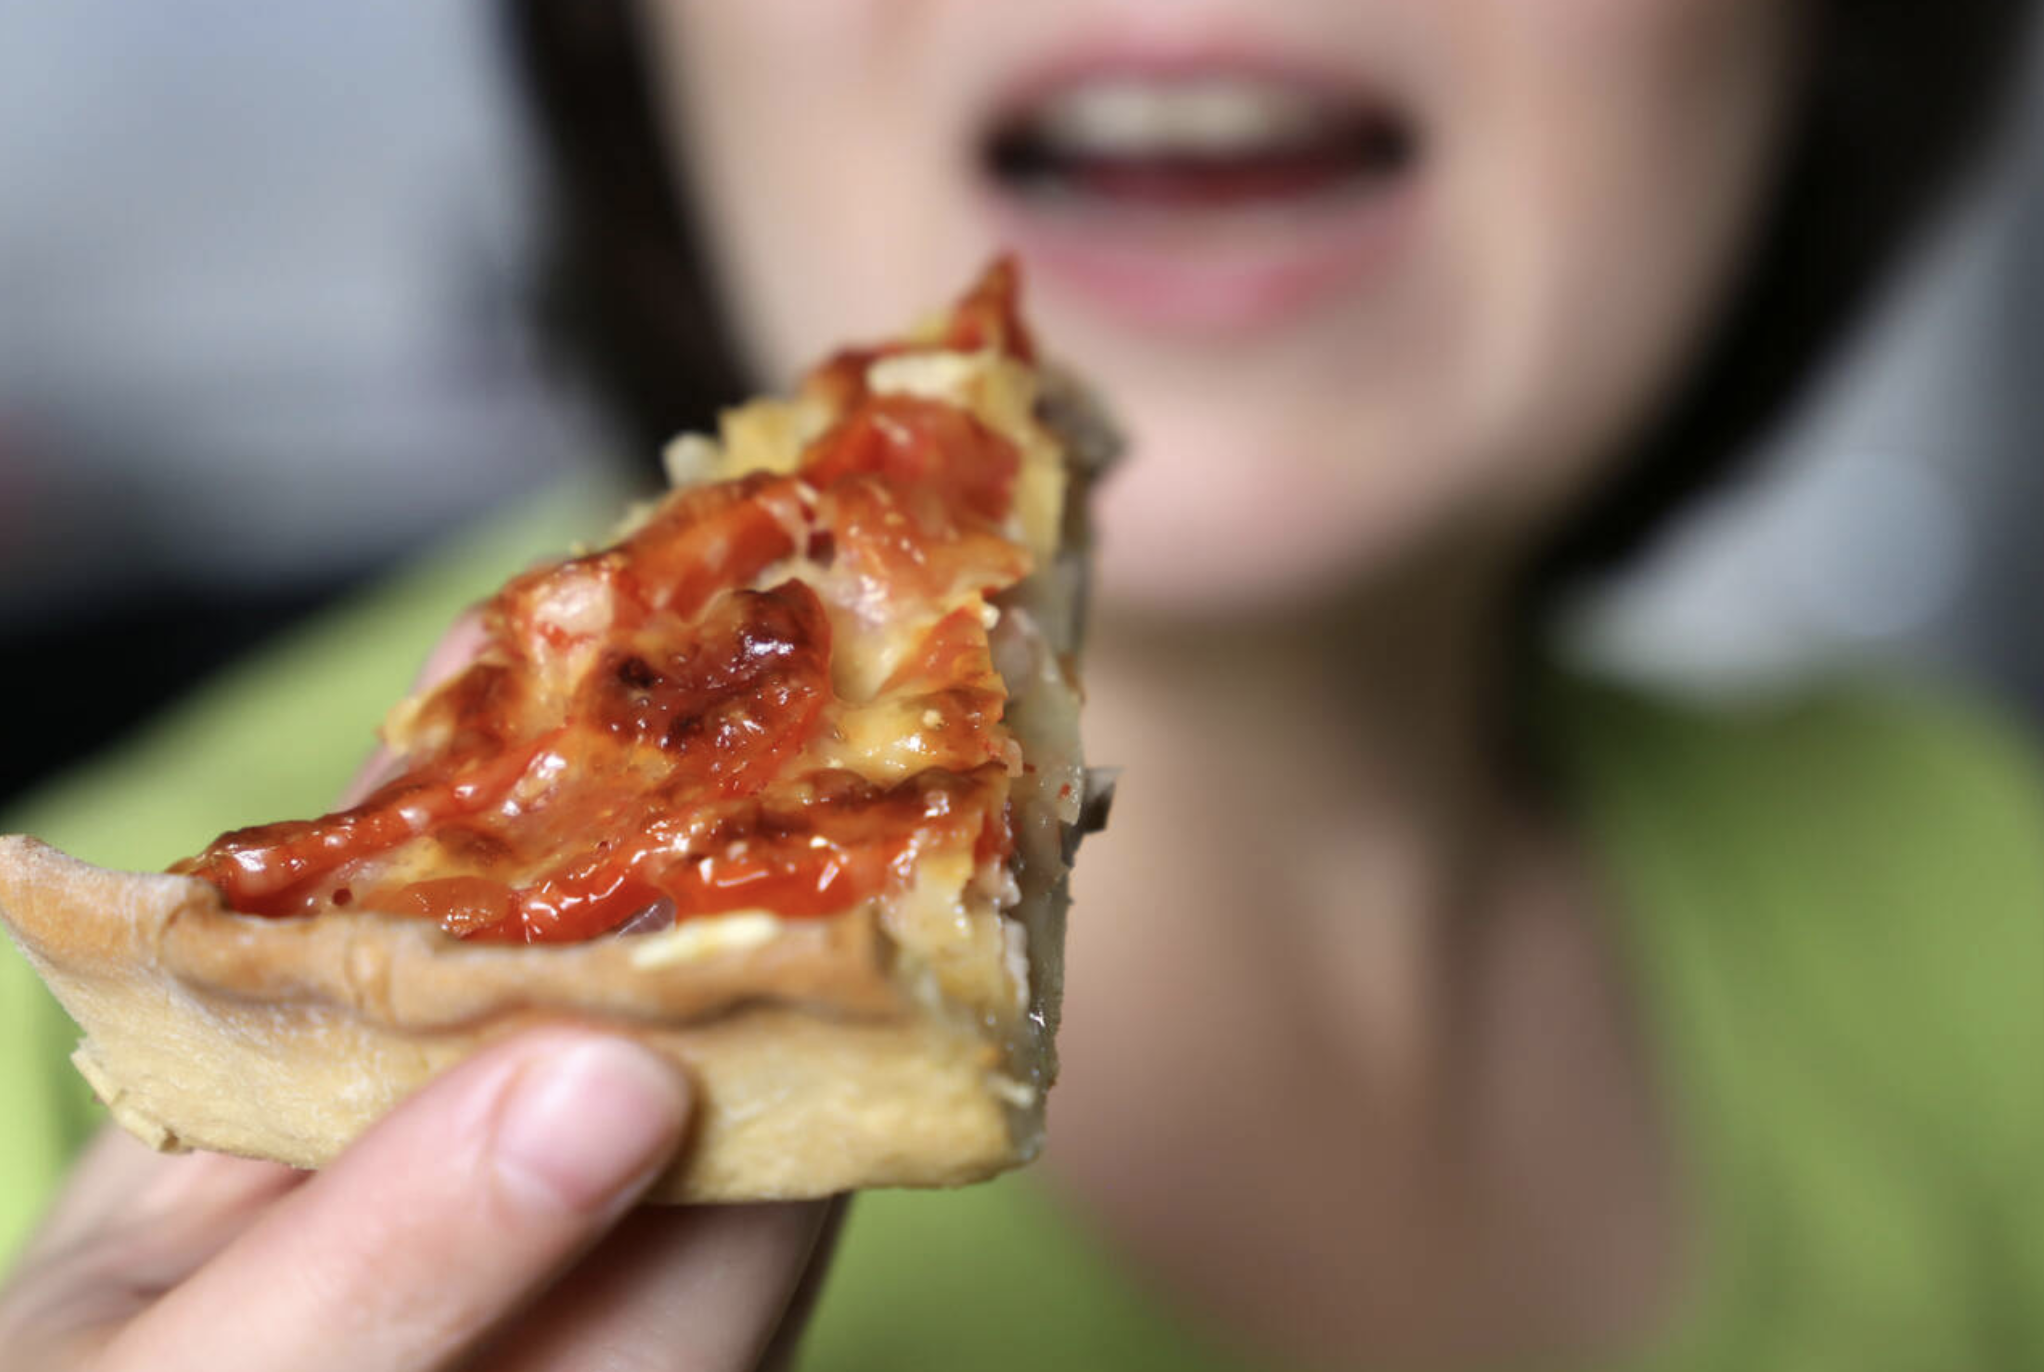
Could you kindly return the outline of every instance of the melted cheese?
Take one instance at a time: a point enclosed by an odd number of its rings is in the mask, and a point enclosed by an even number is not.
[[[910,976],[921,981],[926,995],[955,1004],[984,1007],[998,1019],[1020,1012],[1027,1000],[1026,959],[1019,967],[1009,959],[1011,921],[1004,919],[971,855],[953,851],[924,858],[910,887],[880,907],[881,926],[911,957]]]
[[[517,578],[491,605],[491,642],[460,678],[393,713],[387,732],[414,770],[347,815],[232,834],[187,867],[223,884],[255,913],[308,913],[348,903],[434,918],[459,937],[580,938],[678,914],[673,928],[632,936],[638,965],[667,967],[769,942],[789,918],[821,917],[871,901],[911,974],[944,1000],[1008,1022],[1028,1004],[1027,937],[1004,910],[1034,909],[1043,896],[1018,885],[1007,857],[1064,809],[1062,792],[1022,766],[1021,746],[1003,721],[1010,690],[995,670],[989,636],[1004,641],[1028,691],[1054,686],[1048,650],[1014,652],[1056,561],[1067,481],[1061,446],[1036,418],[1037,373],[996,348],[946,348],[927,341],[917,350],[841,354],[796,398],[759,400],[724,413],[717,437],[683,436],[664,453],[680,492],[631,512],[614,546]],[[1012,593],[1013,614],[988,598]]]
[[[1051,562],[1058,547],[1066,495],[1067,476],[1060,444],[1035,416],[1039,384],[1033,368],[990,350],[968,353],[949,351],[921,352],[879,358],[868,367],[867,384],[875,394],[904,394],[953,404],[967,411],[1015,446],[1021,456],[1014,506],[1015,533],[1043,566]]]
[[[784,922],[768,911],[742,911],[684,921],[663,931],[637,936],[631,957],[634,966],[647,970],[681,965],[762,946],[777,936]]]

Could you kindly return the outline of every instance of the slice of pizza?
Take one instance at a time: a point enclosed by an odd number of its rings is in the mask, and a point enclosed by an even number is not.
[[[662,1199],[800,1198],[864,1186],[966,1183],[1027,1160],[1039,1145],[1059,1007],[1066,871],[1090,804],[1076,726],[1086,483],[1112,442],[1080,391],[1040,368],[1016,309],[1014,267],[998,262],[955,309],[898,341],[833,356],[789,399],[759,400],[724,415],[719,438],[682,437],[666,455],[676,489],[629,517],[612,544],[517,576],[483,609],[483,646],[463,670],[395,710],[383,729],[397,772],[352,809],[231,832],[165,875],[97,870],[25,837],[0,838],[0,917],[85,1033],[74,1061],[122,1125],[157,1148],[207,1148],[317,1167],[426,1079],[499,1037],[539,1021],[568,1017],[624,1032],[678,1062],[697,1083],[701,1113],[691,1146],[656,1191]]]

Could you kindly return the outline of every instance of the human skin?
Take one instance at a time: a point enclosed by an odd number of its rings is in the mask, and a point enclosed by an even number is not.
[[[1034,272],[1030,306],[1042,332],[1115,398],[1135,448],[1104,494],[1102,604],[1089,672],[1093,753],[1127,765],[1113,835],[1087,850],[1073,924],[1063,1060],[1048,1167],[1121,1253],[1252,1343],[1298,1357],[1428,1364],[1645,1343],[1686,1273],[1679,1149],[1663,1129],[1651,1061],[1599,916],[1613,915],[1569,816],[1507,768],[1502,746],[1504,604],[1527,550],[1595,482],[1680,371],[1727,286],[1761,198],[1794,77],[1794,5],[1742,0],[646,0],[647,33],[665,77],[678,168],[703,210],[729,306],[761,379],[782,380],[817,350],[947,296],[1004,235],[1045,228],[989,195],[974,158],[991,106],[1087,48],[1136,64],[1252,63],[1384,93],[1418,125],[1421,155],[1368,265],[1299,291],[1178,310],[1074,271]],[[686,1125],[687,1086],[624,1046],[562,1030],[507,1046],[436,1082],[316,1178],[223,1158],[160,1159],[117,1137],[95,1146],[0,1298],[0,1347],[31,1368],[751,1366],[773,1343],[826,1224],[820,1206],[625,1214]],[[1173,230],[1179,286],[1236,253],[1283,259],[1296,222],[1276,216],[1242,245],[1197,224]],[[523,1085],[557,1093],[516,1147],[504,1124]]]
[[[221,1155],[162,1156],[111,1130],[90,1149],[0,1297],[0,1329],[9,1367],[29,1372],[189,1367],[270,1372],[359,1369],[647,1367],[746,1368],[757,1366],[818,1240],[824,1214],[815,1204],[691,1210],[631,1208],[683,1135],[689,1100],[685,1085],[661,1061],[627,1043],[572,1029],[539,1031],[478,1056],[424,1089],[317,1175]]]
[[[644,1367],[709,1372],[785,1365],[830,1249],[841,1207],[829,1202],[690,1208],[633,1206],[686,1136],[692,1096],[671,1065],[634,1044],[570,1025],[527,1032],[469,1060],[406,1101],[318,1174],[218,1154],[160,1155],[109,1127],[86,1153],[0,1291],[0,1345],[8,1368],[28,1372],[87,1372],[198,1367],[214,1372],[409,1372],[458,1366],[492,1372]],[[479,621],[461,619],[433,651],[416,685],[422,690],[458,670],[481,643]],[[379,752],[339,799],[353,804],[384,780],[392,761]]]
[[[1088,755],[1124,766],[1114,825],[1076,872],[1059,1083],[1044,1169],[1142,1276],[1255,1348],[1308,1361],[1426,1366],[1624,1353],[1651,1344],[1694,1272],[1681,1140],[1671,1136],[1629,974],[1606,931],[1621,918],[1575,816],[1514,764],[1508,614],[1529,554],[1603,478],[1679,378],[1729,291],[1767,193],[1801,66],[1803,7],[1767,0],[806,0],[645,0],[675,155],[752,367],[780,380],[820,346],[939,298],[1000,243],[1019,248],[1039,334],[1112,399],[1132,448],[1101,494],[1101,569],[1088,665]],[[1220,213],[1203,187],[1177,199],[1127,191],[1150,167],[1066,178],[1058,201],[988,171],[1003,129],[1088,79],[1165,84],[1218,71],[1393,108],[1416,151],[1368,200],[1275,199]]]
[[[1203,619],[1235,606],[1260,612],[1383,578],[1394,564],[1462,544],[1493,550],[1531,539],[1586,487],[1682,365],[1721,294],[1765,188],[1793,67],[1794,4],[1725,0],[883,0],[648,0],[641,8],[665,66],[671,140],[714,250],[715,273],[757,374],[781,382],[821,351],[946,297],[1003,241],[1021,248],[1039,332],[1101,385],[1130,430],[1132,457],[1104,492],[1101,595],[1125,609]],[[1067,271],[1045,214],[990,181],[979,164],[988,130],[1032,89],[1087,67],[1273,71],[1395,109],[1419,144],[1413,168],[1390,196],[1376,259],[1285,305],[1171,318],[1118,306],[1115,282]],[[1244,255],[1284,256],[1285,244],[1321,231],[1311,206],[1277,203],[1247,226],[1184,212],[1136,247],[1189,260],[1180,293]]]

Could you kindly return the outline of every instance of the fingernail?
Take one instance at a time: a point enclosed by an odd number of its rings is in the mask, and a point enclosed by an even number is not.
[[[500,1114],[493,1145],[495,1165],[511,1190],[538,1205],[577,1211],[596,1211],[619,1199],[667,1157],[679,1140],[686,1106],[678,1076],[649,1052],[619,1039],[591,1038],[563,1046],[523,1069],[512,1083]]]

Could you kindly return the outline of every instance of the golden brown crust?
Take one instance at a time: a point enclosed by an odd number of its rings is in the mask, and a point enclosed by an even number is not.
[[[1005,1094],[998,1050],[971,1028],[912,1002],[890,973],[888,946],[867,914],[788,927],[769,942],[672,966],[638,965],[630,939],[563,947],[480,947],[459,943],[422,922],[363,915],[280,922],[226,911],[215,888],[191,878],[103,871],[24,837],[0,837],[0,919],[86,1034],[74,1060],[125,1128],[160,1149],[208,1148],[318,1167],[423,1082],[497,1038],[545,1020],[593,1022],[636,1039],[691,1073],[701,1098],[697,1134],[655,1194],[662,1200],[736,1200],[822,1195],[857,1186],[958,1184],[1023,1162],[1034,1147],[1041,1108],[1017,1108]]]

